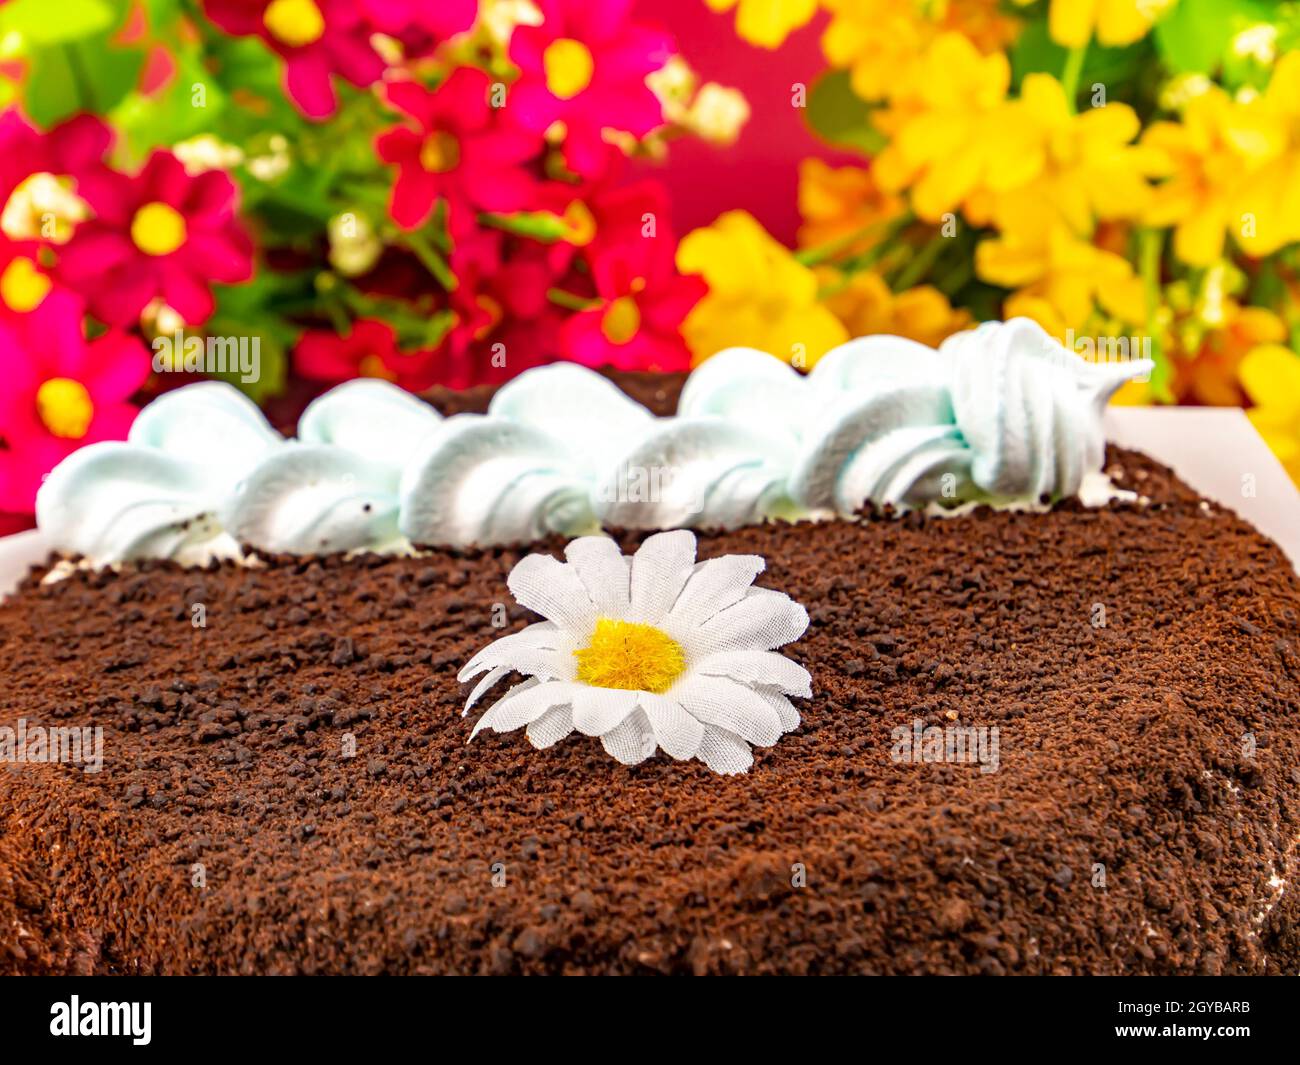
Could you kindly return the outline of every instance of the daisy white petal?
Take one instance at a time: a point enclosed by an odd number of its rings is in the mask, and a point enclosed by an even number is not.
[[[526,735],[533,746],[539,749],[546,749],[573,732],[572,709],[568,703],[553,707],[541,716],[527,725]]]
[[[746,650],[742,651],[726,651],[709,655],[695,663],[694,668],[697,672],[712,676],[723,676],[752,685],[770,685],[785,694],[807,698],[811,696],[811,677],[806,669],[782,655],[772,651]]]
[[[501,650],[530,649],[535,648],[571,652],[573,640],[552,622],[537,622],[518,632],[506,635],[488,645],[475,655],[459,672],[458,679],[463,684],[489,667],[489,659],[497,655]]]
[[[581,684],[570,685],[572,697],[574,728],[585,734],[593,736],[602,735],[623,722],[636,707],[638,692],[619,689],[599,688]]]
[[[570,681],[575,679],[576,661],[571,653],[541,648],[521,647],[499,647],[495,643],[483,649],[477,657],[476,672],[486,667],[496,668],[500,667],[545,679]]]
[[[750,745],[770,746],[799,725],[800,717],[788,695],[809,696],[811,689],[808,671],[771,650],[798,637],[809,623],[805,610],[780,592],[751,586],[765,564],[758,556],[728,556],[695,564],[695,534],[682,530],[650,536],[632,559],[624,556],[610,538],[583,537],[566,546],[564,563],[544,554],[526,557],[511,571],[509,585],[519,602],[549,619],[497,640],[478,652],[458,675],[465,682],[484,674],[472,690],[467,709],[512,671],[531,675],[482,715],[472,733],[490,728],[502,733],[525,727],[530,743],[539,748],[550,747],[574,731],[600,738],[607,754],[624,764],[638,764],[660,749],[676,760],[700,759],[717,773],[743,773],[753,762]]]
[[[729,555],[704,561],[697,565],[670,611],[667,620],[676,625],[694,626],[701,624],[722,610],[734,604],[744,596],[757,576],[765,567],[765,561],[761,556],[745,555]]]
[[[573,566],[600,614],[605,617],[624,618],[630,606],[630,587],[629,562],[613,540],[603,535],[578,538],[565,547],[565,556],[569,564]]]
[[[512,570],[507,580],[508,587],[519,603],[564,628],[579,632],[589,631],[594,625],[597,616],[595,608],[575,568],[546,555],[537,554],[525,557]]]
[[[484,677],[479,682],[472,691],[460,715],[465,717],[472,708],[485,693],[513,670],[508,666],[497,666],[490,669]]]
[[[656,747],[655,738],[650,723],[642,710],[636,709],[618,725],[601,735],[602,744],[607,753],[623,764],[630,765],[638,764],[654,754]]]
[[[779,691],[770,687],[758,686],[753,689],[755,693],[768,702],[776,711],[781,724],[782,733],[790,733],[799,727],[801,719],[797,710],[787,697]]]
[[[562,682],[553,681],[540,683],[525,682],[513,689],[486,711],[476,724],[471,734],[471,739],[486,726],[498,732],[512,731],[532,722],[555,706],[569,702],[576,686]]]
[[[638,703],[648,719],[659,747],[675,759],[686,760],[696,756],[703,737],[705,726],[688,712],[676,700],[642,691],[638,696]]]
[[[726,775],[746,773],[753,763],[753,756],[750,747],[739,737],[721,728],[707,727],[702,739],[698,756],[712,771]]]
[[[688,676],[672,687],[668,697],[680,703],[687,712],[705,724],[719,726],[758,746],[769,746],[777,742],[782,733],[780,715],[771,704],[747,686],[725,678],[695,675]]]
[[[631,618],[651,624],[658,624],[673,606],[680,592],[692,573],[695,560],[696,542],[695,535],[685,529],[651,535],[641,546],[632,559],[631,582]]]
[[[691,634],[689,650],[696,655],[709,655],[721,651],[756,649],[772,650],[798,639],[808,627],[808,615],[803,606],[784,595],[763,589],[751,589],[743,599],[716,615]]]

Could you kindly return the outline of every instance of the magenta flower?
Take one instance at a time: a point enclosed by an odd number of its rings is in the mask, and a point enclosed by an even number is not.
[[[33,255],[38,244],[60,244],[66,242],[85,213],[84,194],[107,170],[102,160],[114,141],[112,132],[98,117],[78,115],[43,133],[30,124],[16,109],[9,109],[0,114],[0,225],[7,240],[23,246],[25,253]]]
[[[380,158],[398,168],[389,213],[402,228],[415,229],[428,220],[439,198],[448,201],[452,234],[461,235],[473,225],[475,209],[508,212],[528,207],[537,182],[522,164],[541,153],[541,138],[516,126],[506,116],[507,108],[493,108],[488,97],[490,82],[487,74],[474,68],[458,68],[433,92],[412,81],[393,82],[387,89],[388,101],[413,119],[413,124],[398,126],[378,136],[376,147]]]
[[[209,317],[214,307],[209,282],[235,283],[253,276],[252,243],[235,218],[237,191],[229,176],[217,170],[190,176],[171,152],[155,151],[134,179],[114,172],[96,181],[85,193],[96,217],[81,224],[60,257],[60,275],[66,283],[86,294],[92,312],[107,323],[124,326],[135,323],[149,302],[158,296],[188,323],[199,324]]]
[[[602,130],[609,128],[642,137],[663,123],[662,104],[646,84],[646,76],[664,65],[674,51],[672,39],[667,33],[627,20],[631,0],[539,0],[545,21],[537,27],[521,26],[513,30],[509,55],[524,75],[511,89],[509,106],[526,126],[540,132],[561,120],[567,129],[564,147],[566,165],[585,177],[597,173],[605,158]]]
[[[338,103],[331,76],[338,75],[361,89],[381,79],[386,66],[369,41],[374,29],[356,0],[204,0],[204,11],[211,21],[234,36],[258,36],[285,59],[285,86],[286,92],[308,118],[324,119],[333,113]],[[439,7],[443,0],[437,0],[430,7]]]
[[[471,28],[477,16],[478,0],[382,0],[358,0],[359,5],[376,28],[395,37],[415,33],[442,40]]]
[[[0,392],[0,512],[32,513],[36,493],[45,474],[77,448],[97,441],[124,439],[137,410],[126,401],[146,382],[151,370],[151,356],[138,338],[113,330],[88,343],[83,332],[83,306],[68,292],[55,291],[28,315],[0,320],[0,377],[6,382]]]
[[[593,367],[612,366],[619,369],[672,372],[690,369],[690,353],[680,333],[681,322],[708,290],[701,277],[677,275],[671,260],[658,255],[643,258],[633,246],[597,258],[592,273],[600,300],[598,306],[575,314],[563,325],[562,352],[565,358]]]

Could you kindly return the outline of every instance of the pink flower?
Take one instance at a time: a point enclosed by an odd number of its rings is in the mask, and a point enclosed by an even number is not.
[[[285,59],[285,85],[287,93],[309,119],[324,119],[334,112],[338,101],[330,78],[336,74],[361,89],[381,79],[386,66],[369,41],[374,29],[355,0],[204,0],[204,11],[211,21],[234,36],[258,36]],[[435,0],[434,8],[443,0]]]
[[[398,349],[394,328],[380,320],[360,319],[355,321],[349,334],[341,336],[331,331],[317,330],[305,332],[294,349],[294,364],[300,375],[314,380],[339,382],[361,377],[378,378],[392,382],[409,391],[423,391],[438,382],[437,352],[429,350],[407,354]]]
[[[217,170],[189,176],[178,159],[169,152],[155,151],[135,178],[111,172],[85,191],[96,217],[81,224],[60,257],[60,275],[67,284],[87,294],[91,312],[108,323],[125,326],[135,323],[150,301],[159,296],[188,323],[197,324],[209,318],[214,306],[208,282],[236,283],[252,277],[252,243],[235,218],[237,191],[229,176]]]
[[[642,137],[663,123],[662,104],[646,84],[645,77],[665,64],[675,48],[669,34],[627,20],[631,0],[539,0],[544,19],[542,26],[517,26],[510,39],[510,57],[524,75],[510,90],[509,106],[527,127],[542,132],[558,120],[566,123],[565,161],[574,172],[588,176],[597,173],[605,158],[602,130],[609,128]]]
[[[448,200],[452,233],[459,236],[472,228],[474,209],[509,212],[528,206],[537,182],[522,164],[541,153],[541,138],[515,126],[505,118],[505,109],[492,107],[488,97],[490,82],[487,73],[471,68],[457,68],[435,92],[409,81],[391,83],[387,89],[388,101],[414,119],[414,124],[396,127],[380,135],[376,143],[380,158],[398,168],[390,209],[393,219],[405,229],[415,229],[428,220],[438,199]]]
[[[151,356],[138,338],[113,330],[88,343],[83,332],[83,308],[77,298],[61,290],[50,294],[31,314],[0,321],[0,375],[5,385],[0,391],[0,511],[31,514],[37,490],[45,474],[77,448],[97,441],[124,439],[137,411],[127,400],[146,382],[151,370]]]

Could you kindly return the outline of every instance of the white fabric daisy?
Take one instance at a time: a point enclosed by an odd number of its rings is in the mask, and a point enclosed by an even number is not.
[[[469,696],[465,712],[511,671],[527,675],[486,711],[474,727],[470,740],[486,727],[503,733],[524,727],[533,746],[547,748],[575,731],[600,737],[607,753],[627,765],[639,763],[661,748],[676,760],[699,758],[717,773],[745,773],[752,763],[751,745],[771,746],[801,720],[789,697],[811,697],[810,675],[804,668],[774,651],[800,637],[808,626],[807,610],[784,594],[751,585],[766,563],[759,555],[729,555],[696,563],[696,536],[680,529],[650,536],[632,558],[623,555],[614,541],[602,536],[582,537],[567,544],[564,563],[548,555],[529,555],[514,566],[507,583],[517,601],[547,619],[491,643],[472,658],[458,676],[463,683],[483,675]]]

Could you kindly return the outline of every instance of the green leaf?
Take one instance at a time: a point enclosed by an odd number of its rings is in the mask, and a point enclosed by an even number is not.
[[[24,91],[25,108],[37,124],[47,127],[82,110],[102,114],[112,109],[136,86],[144,60],[143,52],[110,43],[108,32],[59,45],[43,46],[33,51],[30,71]]]
[[[1145,41],[1121,48],[1100,47],[1094,40],[1087,48],[1079,81],[1082,92],[1086,95],[1096,83],[1106,86],[1108,98],[1124,99],[1124,89],[1132,87],[1150,54],[1150,46]],[[1010,51],[1013,84],[1018,88],[1028,74],[1047,73],[1059,78],[1065,69],[1069,50],[1050,40],[1046,19],[1027,24]]]
[[[1277,13],[1275,5],[1264,0],[1180,0],[1156,26],[1154,36],[1160,53],[1167,66],[1175,73],[1199,73],[1210,74],[1217,70],[1230,48],[1232,39],[1243,30],[1257,24],[1272,22]]]
[[[35,45],[47,45],[77,40],[108,29],[116,22],[118,14],[108,0],[61,0],[54,6],[47,0],[13,0],[0,9],[0,33],[18,33]]]
[[[805,118],[814,133],[834,146],[856,150],[870,155],[880,151],[887,142],[871,123],[872,107],[853,92],[848,71],[832,70],[824,74],[814,83],[808,97]]]
[[[203,65],[197,51],[190,48],[174,56],[177,66],[173,80],[162,91],[146,95],[134,90],[109,115],[111,123],[123,131],[134,154],[143,157],[152,147],[170,145],[201,133],[214,132],[229,102],[226,94]]]

